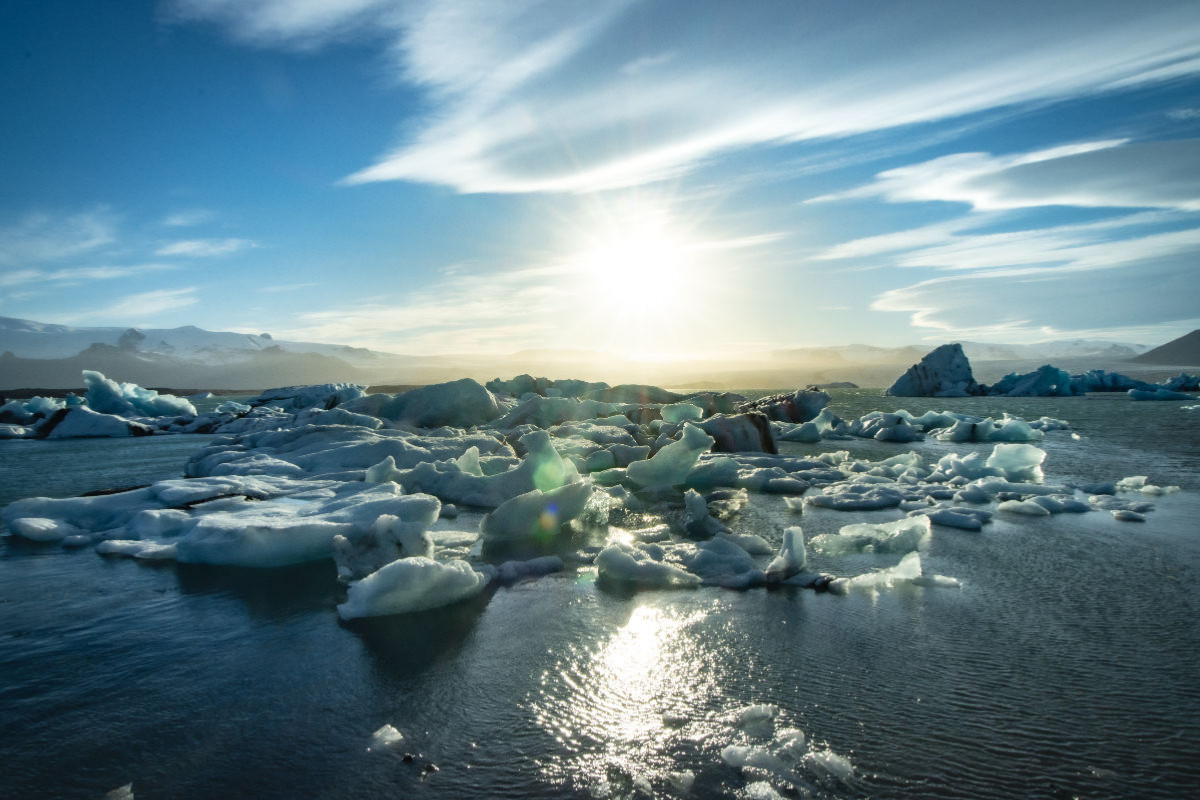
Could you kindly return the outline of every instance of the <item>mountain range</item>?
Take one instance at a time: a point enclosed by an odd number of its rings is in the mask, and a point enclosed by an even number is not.
[[[80,369],[96,369],[119,380],[175,389],[256,390],[278,385],[343,381],[370,384],[417,385],[469,376],[481,380],[527,372],[554,377],[576,377],[614,382],[643,382],[680,387],[735,388],[773,388],[847,381],[869,386],[886,385],[934,346],[929,344],[882,347],[858,344],[749,352],[733,361],[642,361],[598,351],[530,350],[502,356],[466,354],[430,356],[390,353],[345,345],[279,340],[265,332],[254,334],[205,330],[191,325],[175,328],[74,327],[0,316],[0,390],[30,387],[65,389],[80,386]],[[1129,366],[1154,369],[1144,357],[1175,343],[1150,351],[1145,345],[1077,339],[1031,344],[962,343],[981,380],[993,380],[1008,371],[1031,369],[1046,362],[1074,370]]]

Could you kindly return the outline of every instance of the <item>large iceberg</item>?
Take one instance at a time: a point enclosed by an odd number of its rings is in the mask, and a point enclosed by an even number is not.
[[[963,351],[961,344],[955,343],[941,345],[923,357],[920,362],[912,366],[886,390],[885,395],[914,397],[921,396],[948,397],[962,397],[983,394],[983,388],[974,379],[969,361]]]

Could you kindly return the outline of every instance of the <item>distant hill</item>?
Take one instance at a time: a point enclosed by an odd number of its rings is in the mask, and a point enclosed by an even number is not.
[[[213,365],[159,355],[138,355],[109,345],[95,344],[79,353],[62,359],[22,359],[7,351],[0,355],[0,390],[31,387],[62,390],[82,387],[81,370],[97,370],[117,380],[132,382],[145,386],[179,389],[248,389],[259,390],[265,387],[338,381],[369,383],[369,377],[362,370],[333,357],[308,353],[290,353],[277,349],[263,350],[235,363]]]
[[[600,350],[534,349],[508,354],[467,353],[435,355],[402,355],[343,345],[279,340],[267,333],[214,332],[191,326],[166,329],[107,327],[75,327],[0,316],[0,390],[38,387],[61,390],[81,387],[81,369],[99,370],[115,380],[176,389],[264,389],[274,386],[341,381],[379,385],[419,385],[470,377],[482,381],[527,373],[555,378],[575,378],[619,383],[649,383],[669,388],[756,389],[792,389],[803,385],[848,382],[867,387],[887,386],[934,347],[928,343],[887,347],[860,344],[780,349],[748,349],[720,358],[641,360]],[[1027,372],[1047,362],[1073,372],[1099,368],[1128,372],[1129,359],[1147,350],[1144,346],[1099,340],[1068,340],[1029,344],[962,343],[980,381],[994,381],[1010,371]],[[1200,363],[1195,356],[1174,363]],[[1146,362],[1141,370],[1152,373],[1155,368]]]
[[[309,353],[337,358],[354,366],[368,368],[397,357],[392,354],[343,345],[276,340],[268,333],[253,334],[209,331],[192,325],[168,329],[108,327],[77,327],[44,323],[16,318],[0,317],[0,352],[8,351],[22,358],[53,359],[67,358],[83,351],[94,344],[102,344],[130,352],[171,357],[215,365],[250,359],[257,353],[272,348],[292,353]]]
[[[1131,360],[1138,363],[1184,366],[1195,366],[1200,365],[1200,330],[1195,330],[1187,334],[1146,352]]]

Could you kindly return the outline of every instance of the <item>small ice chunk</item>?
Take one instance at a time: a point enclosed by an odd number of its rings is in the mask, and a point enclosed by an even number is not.
[[[489,583],[487,576],[475,570],[465,561],[455,560],[444,564],[421,556],[394,561],[363,579],[350,585],[346,602],[337,606],[338,615],[345,619],[415,612],[437,608],[461,601],[476,595]]]
[[[782,795],[767,781],[755,781],[746,785],[744,792],[747,800],[784,800]]]
[[[644,549],[621,544],[613,544],[601,551],[594,561],[600,578],[643,586],[666,587],[696,586],[701,582],[699,577],[679,567],[656,559]]]
[[[836,753],[830,749],[810,751],[805,757],[806,763],[819,768],[830,775],[844,782],[853,777],[854,768],[849,759]]]
[[[364,482],[378,484],[389,482],[398,482],[403,474],[397,467],[394,457],[389,454],[385,459],[369,468],[365,471]]]
[[[593,492],[593,486],[582,481],[576,481],[546,492],[536,489],[507,500],[482,518],[480,525],[481,535],[490,540],[521,541],[548,541],[556,537],[564,524],[580,516]]]
[[[647,489],[666,487],[682,484],[701,454],[710,450],[713,444],[713,438],[699,428],[686,422],[680,439],[664,446],[650,459],[631,463],[627,469],[627,477],[640,488]]]
[[[779,554],[772,561],[767,568],[768,578],[774,580],[784,580],[804,570],[807,564],[807,558],[803,532],[800,526],[792,526],[785,529]]]
[[[997,510],[1001,512],[1019,514],[1027,516],[1048,516],[1052,513],[1046,507],[1031,500],[1010,500],[999,503]]]
[[[62,520],[40,517],[26,517],[6,520],[8,527],[13,534],[32,541],[46,542],[59,541],[69,537],[83,535],[84,531],[74,525]]]
[[[778,707],[771,704],[753,704],[736,710],[732,715],[734,724],[752,737],[768,738],[774,734],[775,718],[778,713]]]
[[[393,752],[404,744],[404,736],[400,731],[390,724],[385,724],[373,733],[367,749],[368,752]]]
[[[703,416],[703,410],[700,406],[686,401],[662,406],[661,411],[662,418],[665,422],[676,424],[691,421],[699,421]]]
[[[1143,514],[1126,509],[1117,509],[1110,512],[1114,518],[1119,521],[1145,522],[1146,518]]]
[[[814,549],[824,554],[833,555],[852,552],[897,553],[910,553],[916,550],[931,532],[929,516],[919,515],[898,520],[888,523],[858,523],[842,527],[838,534],[824,534],[814,537],[810,543]]]
[[[174,560],[176,556],[176,546],[172,544],[165,544],[140,540],[107,540],[97,544],[95,549],[98,554],[126,556],[144,560]]]
[[[496,580],[502,584],[509,585],[525,578],[533,578],[561,571],[566,567],[561,557],[551,555],[525,560],[512,560],[502,563],[497,569]]]
[[[667,773],[667,781],[671,788],[678,794],[683,795],[690,793],[695,781],[695,774],[689,770]]]

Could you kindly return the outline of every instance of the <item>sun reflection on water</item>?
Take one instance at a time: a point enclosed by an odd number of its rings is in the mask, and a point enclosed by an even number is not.
[[[685,612],[643,604],[633,609],[627,622],[593,648],[573,647],[541,679],[541,690],[530,700],[535,721],[558,740],[564,756],[542,765],[545,777],[585,789],[617,781],[666,782],[680,753],[697,747],[711,725],[713,701],[720,695],[720,669],[718,659],[697,631],[712,609]]]

